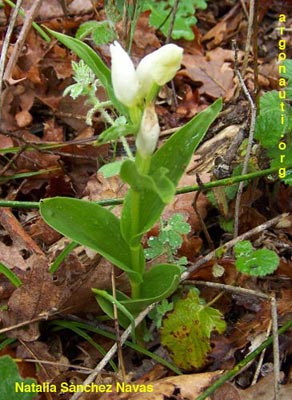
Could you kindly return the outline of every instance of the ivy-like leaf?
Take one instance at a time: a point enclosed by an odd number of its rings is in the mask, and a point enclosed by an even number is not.
[[[161,336],[161,342],[168,350],[172,358],[176,365],[185,370],[191,371],[196,368],[203,366],[206,361],[206,357],[211,349],[210,340],[211,333],[215,330],[222,334],[226,328],[226,324],[220,311],[202,304],[196,290],[191,290],[188,294],[186,298],[176,301],[173,311],[167,314],[163,322],[162,329],[160,330]]]
[[[277,269],[279,262],[279,258],[275,252],[268,249],[264,249],[254,250],[250,242],[248,241],[243,241],[236,244],[235,247],[235,252],[236,260],[235,264],[238,270],[242,273],[254,276],[264,276],[272,273]]]

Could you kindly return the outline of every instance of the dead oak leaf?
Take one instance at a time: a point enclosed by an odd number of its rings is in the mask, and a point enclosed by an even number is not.
[[[39,257],[27,277],[23,279],[24,283],[13,292],[8,302],[8,311],[2,311],[0,314],[1,319],[4,327],[9,327],[32,320],[43,314],[51,311],[60,303],[61,299],[65,294],[65,288],[62,286],[56,286],[53,280],[53,276],[49,272],[47,262],[45,257]],[[28,342],[34,341],[38,338],[40,334],[37,321],[28,325],[23,328],[15,329],[7,333],[8,336],[15,337]]]
[[[225,62],[225,60],[221,58],[214,58],[211,60],[205,56],[199,55],[184,55],[182,63],[186,68],[178,74],[188,77],[196,83],[200,83],[199,91],[200,95],[204,94],[214,99],[221,97],[226,98],[230,91],[234,86],[233,78],[234,74],[229,62]]]
[[[115,393],[114,391],[110,394],[104,394],[100,400],[160,400],[174,398],[184,400],[194,400],[223,373],[220,371],[210,372],[195,374],[163,378],[163,379],[143,384],[146,389],[148,384],[153,390],[152,392],[144,393],[141,391],[137,393],[132,389],[130,393],[124,392]],[[139,385],[138,381],[137,383],[125,384],[127,389],[132,385]]]

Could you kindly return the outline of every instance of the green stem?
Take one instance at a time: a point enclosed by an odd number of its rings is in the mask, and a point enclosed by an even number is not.
[[[125,137],[123,136],[120,137],[120,138],[124,149],[127,155],[130,160],[134,160],[134,158],[133,154]]]
[[[139,229],[140,207],[140,196],[139,192],[132,190],[131,207],[131,222],[130,220],[132,231],[132,238],[138,234]],[[139,273],[143,273],[144,272],[139,270],[141,270],[140,259],[140,246],[131,247],[131,256],[132,266],[133,270]],[[135,282],[131,282],[132,298],[140,298],[140,284]]]
[[[141,204],[140,194],[138,191],[132,190],[131,205],[131,234],[132,238],[139,234],[139,230],[140,212],[140,202]],[[137,272],[142,275],[144,272],[141,267],[140,250],[140,243],[139,245],[131,248],[131,257],[133,270]],[[135,161],[138,169],[141,173],[146,174],[149,172],[150,164],[151,160],[151,156],[144,158],[137,151]],[[140,286],[142,285],[135,282],[131,282],[132,298],[136,298],[136,299],[140,297]]]
[[[192,192],[200,190],[205,190],[210,189],[215,187],[228,186],[232,185],[241,181],[250,180],[265,176],[270,175],[278,171],[280,167],[271,168],[243,175],[232,177],[206,183],[200,186],[198,185],[185,186],[181,188],[176,191],[176,195],[181,194]],[[21,208],[32,208],[32,209],[40,207],[40,202],[20,201],[0,200],[0,207]],[[112,199],[106,199],[98,201],[96,203],[103,206],[113,206],[118,205],[123,203],[124,198],[114,198]],[[6,176],[0,178],[0,183],[7,180],[10,177]],[[287,169],[287,170],[292,168],[292,164],[290,162],[288,165],[284,165]]]

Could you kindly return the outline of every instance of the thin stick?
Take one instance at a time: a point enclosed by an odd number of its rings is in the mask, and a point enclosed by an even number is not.
[[[237,49],[233,41],[233,46],[235,53],[235,71],[243,89],[245,95],[250,104],[251,112],[251,117],[249,133],[248,142],[242,170],[242,175],[246,174],[247,170],[253,143],[255,127],[256,119],[256,106],[250,94],[240,73],[238,68],[237,57]],[[241,197],[243,192],[244,182],[240,182],[236,198],[235,208],[234,225],[234,238],[238,237],[239,227],[239,221],[240,207]]]
[[[244,77],[247,67],[249,55],[250,53],[252,37],[253,29],[253,23],[255,15],[255,0],[250,0],[249,12],[248,25],[247,36],[245,48],[245,53],[242,67],[241,74]]]
[[[42,0],[36,0],[27,14],[19,36],[13,50],[5,71],[4,78],[5,80],[9,80],[11,77],[19,56],[22,49],[29,30],[41,6]]]
[[[36,359],[24,358],[25,359],[17,358],[13,360],[16,362],[26,362],[43,364],[56,366],[57,367],[61,367],[73,369],[78,370],[76,371],[85,374],[90,374],[93,370],[89,368],[84,367],[71,364],[67,364],[56,361],[52,361]]]
[[[3,44],[1,53],[0,64],[0,124],[2,120],[1,111],[2,113],[2,107],[3,99],[2,97],[3,81],[5,67],[5,63],[11,36],[14,28],[17,17],[18,14],[22,3],[22,0],[17,0],[17,3],[13,12],[7,31]]]
[[[277,304],[274,296],[271,296],[271,305],[272,321],[273,343],[273,347],[274,369],[274,392],[275,396],[274,398],[275,400],[279,400],[280,396],[280,357],[279,346],[278,325]]]
[[[95,368],[94,370],[87,378],[83,383],[83,385],[86,385],[92,383],[96,377],[106,365],[112,357],[113,357],[117,350],[117,343],[115,343],[105,356],[99,363]],[[158,302],[154,303],[149,306],[139,314],[135,320],[135,327],[136,327],[141,323],[151,310],[155,308],[158,303],[156,303]],[[121,345],[123,345],[132,331],[132,324],[130,324],[128,328],[125,330],[120,339]],[[71,400],[77,400],[82,394],[82,392],[77,392],[72,396]]]
[[[177,11],[179,0],[175,0],[173,5],[172,14],[167,36],[166,41],[165,43],[169,43],[171,38],[171,36],[173,29],[177,12]]]
[[[252,386],[256,384],[261,370],[263,364],[264,358],[266,351],[266,349],[264,349],[261,354],[253,379],[251,385]],[[270,335],[272,327],[272,322],[270,321],[265,337],[265,340],[268,339],[268,338]]]

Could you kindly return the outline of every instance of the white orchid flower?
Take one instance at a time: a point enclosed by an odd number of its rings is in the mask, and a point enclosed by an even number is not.
[[[168,44],[163,46],[157,50],[144,57],[139,64],[136,71],[138,76],[139,81],[141,85],[141,94],[146,97],[154,82],[157,86],[162,86],[173,79],[176,73],[179,69],[181,65],[183,50],[182,48],[174,44]]]
[[[113,88],[117,99],[128,107],[132,107],[138,104],[142,98],[146,98],[150,92],[154,84],[162,86],[173,78],[180,67],[183,53],[183,49],[175,44],[168,44],[151,53],[143,58],[139,64],[136,70],[129,56],[116,40],[114,44],[110,45],[110,49],[112,60],[112,68],[111,68]]]
[[[160,128],[157,115],[155,109],[154,104],[151,104],[144,109],[144,111],[139,131],[136,140],[136,145],[137,149],[143,158],[147,158],[148,156],[152,155],[156,147],[160,132]]]
[[[111,70],[112,82],[114,91],[117,98],[120,102],[129,107],[135,106],[139,100],[140,84],[132,61],[127,53],[116,40],[114,44],[110,45],[110,50],[112,63]]]

